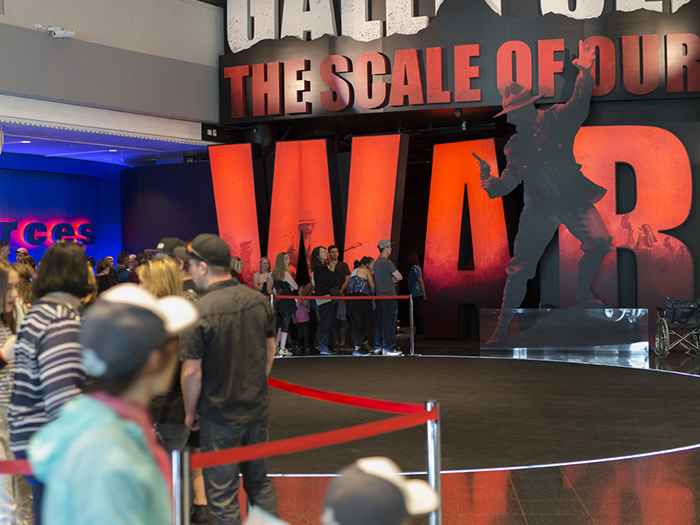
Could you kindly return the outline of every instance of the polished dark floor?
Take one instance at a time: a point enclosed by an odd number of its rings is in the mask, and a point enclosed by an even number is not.
[[[443,524],[616,524],[620,525],[655,524],[679,525],[700,523],[700,448],[628,459],[556,466],[543,468],[500,469],[491,471],[442,473]],[[693,440],[694,428],[700,418],[698,396],[692,394],[677,398],[663,388],[652,396],[628,399],[647,418],[639,423],[640,434],[653,437],[660,444],[676,442],[679,432],[691,437],[692,444],[700,443],[700,433]],[[330,477],[291,477],[274,477],[281,518],[294,525],[318,524],[325,490]],[[620,356],[582,354],[525,356],[521,353],[504,357],[516,360],[530,358],[583,363],[589,360],[601,364],[682,372],[693,375],[700,373],[700,358],[675,353],[662,360],[653,354]],[[480,356],[480,351],[472,344],[423,341],[417,344],[416,352],[431,355],[461,355]],[[673,386],[674,379],[684,383],[700,379],[674,374],[660,374],[672,381],[664,384]],[[405,441],[395,441],[394,455],[390,449],[377,452],[396,457],[407,445]],[[341,373],[336,385],[340,387],[354,378]],[[340,463],[348,459],[347,452],[329,454]],[[658,421],[671,408],[675,415],[659,425]],[[590,424],[580,429],[582,433],[595,431]],[[368,382],[368,378],[354,377],[360,384]],[[424,517],[410,523],[428,523]],[[319,414],[315,417],[324,425],[325,418]],[[462,445],[467,448],[475,446],[466,440]],[[608,437],[613,442],[618,437],[612,432]],[[503,443],[504,455],[508,453],[508,445]],[[294,364],[291,359],[280,370]],[[343,361],[333,357],[328,363]],[[380,358],[378,362],[395,358]],[[306,433],[315,430],[307,426]],[[364,456],[362,449],[355,452]],[[636,377],[620,375],[626,379]]]

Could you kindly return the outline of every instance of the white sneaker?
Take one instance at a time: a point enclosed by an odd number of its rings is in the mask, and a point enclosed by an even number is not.
[[[294,354],[290,351],[285,348],[280,348],[279,351],[279,355],[284,356],[293,356]]]
[[[388,350],[384,349],[383,351],[382,349],[382,355],[385,356],[403,356],[403,352],[399,350]]]

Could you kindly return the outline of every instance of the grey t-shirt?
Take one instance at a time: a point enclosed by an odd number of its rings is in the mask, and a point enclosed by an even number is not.
[[[376,286],[376,296],[387,295],[396,295],[396,291],[395,284],[392,279],[392,274],[397,271],[393,262],[387,258],[383,257],[379,257],[375,260],[374,267],[374,275]]]

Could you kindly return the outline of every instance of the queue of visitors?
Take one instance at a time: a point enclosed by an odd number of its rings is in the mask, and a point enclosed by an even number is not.
[[[201,234],[188,243],[173,237],[162,239],[156,248],[135,255],[125,252],[91,261],[78,243],[57,242],[47,250],[38,269],[24,247],[16,250],[17,264],[8,263],[9,245],[0,243],[0,295],[4,298],[0,319],[0,459],[29,458],[32,476],[3,476],[0,485],[0,522],[20,524],[171,523],[169,451],[185,449],[207,452],[268,441],[269,396],[267,382],[275,355],[292,355],[287,348],[291,326],[295,326],[297,346],[307,355],[316,345],[320,354],[330,354],[343,343],[349,326],[353,355],[402,355],[395,347],[396,299],[378,299],[372,335],[372,300],[337,302],[326,297],[343,295],[371,297],[375,292],[396,295],[396,284],[403,276],[387,258],[391,253],[391,241],[381,240],[377,262],[368,256],[357,262],[353,272],[338,257],[338,248],[318,246],[311,251],[310,282],[299,286],[288,253],[277,254],[274,266],[264,257],[249,287],[240,279],[242,259],[232,256],[226,242],[216,235]],[[194,501],[191,511],[192,523],[239,524],[242,516],[238,507],[239,473],[250,503],[268,516],[277,516],[276,497],[263,459],[191,472]],[[388,468],[384,462],[368,462],[364,473],[388,479],[404,493],[401,499],[383,498],[379,505],[391,503],[396,523],[413,514],[405,487],[389,473],[371,472]],[[327,508],[339,513],[331,523],[355,523],[342,518],[343,496],[352,494],[344,489],[327,499]],[[308,328],[313,315],[318,320],[315,341]],[[272,308],[265,291],[280,297]],[[314,296],[313,300],[297,299],[293,296]]]

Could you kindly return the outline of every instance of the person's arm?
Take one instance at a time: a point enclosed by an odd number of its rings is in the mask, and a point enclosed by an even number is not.
[[[199,416],[197,412],[197,407],[201,393],[202,385],[202,359],[187,359],[182,363],[181,378],[181,384],[185,409],[185,423],[188,428],[193,431],[199,429]]]
[[[551,109],[556,118],[568,123],[579,126],[584,122],[588,115],[594,81],[591,71],[596,59],[595,53],[590,50],[589,46],[584,47],[583,42],[579,41],[579,48],[578,57],[572,61],[572,64],[578,68],[579,72],[576,78],[573,93],[569,100],[566,103],[554,105]]]
[[[274,358],[276,351],[275,339],[269,336],[266,340],[267,357],[266,370],[266,374],[269,378],[274,361]]]
[[[259,292],[261,292],[263,284],[261,283],[260,282],[260,273],[259,271],[254,273],[253,279],[254,289]]]
[[[78,341],[81,324],[79,319],[59,319],[47,328],[37,347],[37,357],[42,393],[46,414],[49,421],[53,421],[58,415],[59,410],[65,403],[81,394],[85,383],[85,372],[82,362],[82,347]]]
[[[274,281],[268,274],[267,283],[267,287],[268,293],[275,293],[273,292],[274,288]]]
[[[368,278],[367,276],[370,285],[371,293],[374,295],[376,291],[376,285],[374,277],[372,273],[368,271]]]
[[[342,295],[344,295],[346,290],[347,290],[349,281],[349,276],[346,276],[343,284],[340,289],[341,296]]]
[[[0,368],[4,367],[8,362],[14,359],[14,345],[17,339],[17,335],[13,335],[8,338],[0,350]]]
[[[517,138],[517,134],[509,140],[504,149],[507,161],[506,169],[502,172],[500,177],[491,176],[491,166],[483,160],[479,160],[481,187],[487,192],[488,196],[492,199],[504,196],[508,194],[517,187],[520,182],[521,178],[519,174],[520,170],[509,154],[513,145],[513,140]]]
[[[427,300],[427,294],[426,294],[424,282],[422,277],[418,277],[417,282],[418,286],[423,295],[422,296],[424,300]]]
[[[297,290],[298,286],[296,282],[289,272],[285,272],[285,281],[290,285],[293,290]]]
[[[399,271],[398,269],[393,272],[392,271],[392,275],[395,280],[395,282],[401,281],[403,279],[402,275]]]

